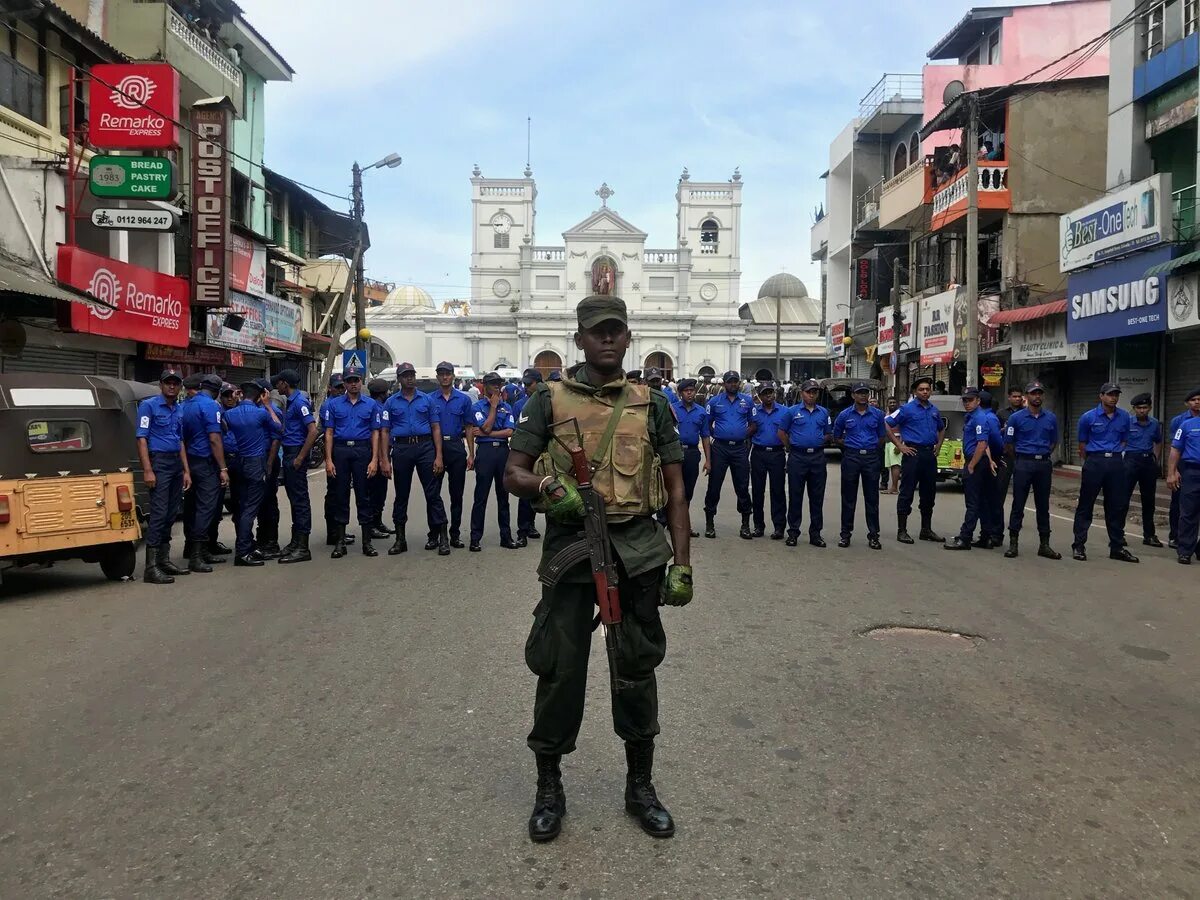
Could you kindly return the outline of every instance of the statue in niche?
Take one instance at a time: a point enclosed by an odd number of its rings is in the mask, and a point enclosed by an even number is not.
[[[615,294],[617,270],[612,260],[606,257],[602,257],[593,264],[592,271],[592,294],[607,295]]]

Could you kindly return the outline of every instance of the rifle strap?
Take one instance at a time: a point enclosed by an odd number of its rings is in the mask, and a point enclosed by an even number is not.
[[[620,419],[626,405],[628,386],[622,386],[621,392],[615,403],[605,432],[595,452],[592,457],[591,462],[594,471],[599,467],[610,446]]]

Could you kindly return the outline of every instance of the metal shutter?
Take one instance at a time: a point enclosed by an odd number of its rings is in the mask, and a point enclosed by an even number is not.
[[[1185,396],[1194,388],[1200,385],[1200,328],[1170,333],[1167,339],[1164,403],[1162,410],[1156,410],[1156,416],[1162,420],[1165,427],[1175,415],[1185,410],[1186,406]]]
[[[1097,405],[1100,386],[1109,379],[1111,366],[1112,340],[1089,342],[1089,360],[1069,363],[1064,366],[1070,382],[1066,393],[1067,400],[1065,414],[1059,416],[1064,438],[1064,459],[1068,464],[1080,465],[1077,436],[1077,424],[1083,413]]]
[[[25,347],[19,357],[3,357],[2,370],[7,373],[20,372],[120,376],[120,356],[113,354],[80,350],[37,347]]]

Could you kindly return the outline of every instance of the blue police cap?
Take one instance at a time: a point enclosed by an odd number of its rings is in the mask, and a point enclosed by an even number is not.
[[[688,377],[680,380],[677,384],[677,389],[680,391],[691,388],[695,388],[697,384],[696,379]]]
[[[281,381],[286,383],[291,387],[295,387],[299,385],[300,381],[300,377],[298,373],[295,369],[288,368],[280,371],[270,378],[273,385]]]
[[[333,388],[344,386],[344,380],[341,373],[331,373],[329,380],[329,387]]]
[[[164,369],[160,375],[159,382],[174,381],[182,383],[182,378],[176,370],[170,369]]]
[[[551,372],[548,380],[554,382],[562,382],[562,375],[560,371],[556,369]]]
[[[760,383],[757,388],[757,393],[761,394],[767,392],[772,392],[776,391],[776,386],[774,382],[768,380]]]
[[[923,383],[929,384],[932,388],[934,381],[932,377],[933,376],[923,375],[914,379],[911,383],[911,388],[914,392],[917,387]]]
[[[203,380],[203,376],[198,373],[194,373],[181,380],[184,387],[192,390],[199,389]]]
[[[435,370],[437,373],[446,372],[454,373],[455,369],[453,363],[446,361],[442,361],[436,364]]]
[[[206,374],[201,379],[201,387],[212,390],[219,393],[224,382],[220,377],[214,374]]]
[[[1112,382],[1105,382],[1100,389],[1100,394],[1108,394],[1115,393],[1119,394],[1122,392],[1119,384]]]
[[[722,382],[725,383],[732,381],[740,381],[741,379],[740,373],[734,370],[730,370],[725,372],[722,378]]]
[[[1200,397],[1200,385],[1190,391],[1185,398],[1186,402],[1196,398]]]
[[[482,381],[485,385],[499,385],[504,384],[504,378],[497,372],[493,371],[487,373],[483,376]]]
[[[415,374],[416,372],[415,366],[410,362],[400,362],[396,368],[396,374],[398,378],[406,374]]]
[[[869,387],[866,383],[862,382],[857,382],[852,385],[851,393],[869,392]]]
[[[357,355],[351,355],[348,360],[342,371],[343,379],[354,378],[362,379],[366,374],[364,368],[358,361]]]
[[[259,384],[257,380],[251,379],[240,382],[239,386],[247,396],[254,397],[261,393],[266,392]]]
[[[1044,392],[1044,385],[1039,381],[1033,381],[1026,384],[1025,389],[1025,393]]]
[[[254,380],[254,383],[265,393],[269,393],[271,390],[271,383],[265,378],[259,378]]]
[[[975,387],[965,387],[961,395],[962,399],[978,399],[980,395],[979,389]]]
[[[815,379],[808,379],[802,384],[801,389],[803,391],[820,390],[820,383]]]
[[[1133,397],[1131,401],[1131,406],[1148,405],[1146,406],[1152,405],[1152,399],[1150,394],[1143,392]]]

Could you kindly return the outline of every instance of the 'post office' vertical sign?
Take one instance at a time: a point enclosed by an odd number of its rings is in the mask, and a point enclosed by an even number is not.
[[[228,147],[230,126],[229,115],[225,103],[197,107],[192,110],[193,135],[191,164],[192,206],[192,273],[194,304],[203,307],[218,307],[227,305],[228,289],[228,272],[227,253],[229,240],[230,188]]]

